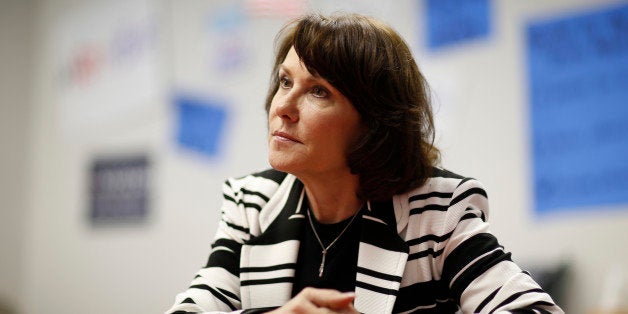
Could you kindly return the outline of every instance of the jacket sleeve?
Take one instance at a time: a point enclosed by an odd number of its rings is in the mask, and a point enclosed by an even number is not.
[[[187,290],[177,295],[175,299],[175,304],[165,313],[221,313],[230,312],[241,313],[239,266],[240,252],[242,243],[250,238],[249,225],[247,217],[247,208],[242,200],[243,194],[236,185],[236,181],[227,180],[223,185],[223,200],[221,210],[221,217],[215,237],[211,246],[211,252],[206,265],[197,273]]]
[[[442,257],[442,278],[448,285],[453,297],[458,299],[462,312],[467,313],[513,313],[521,311],[547,313],[563,313],[548,294],[531,278],[527,272],[521,270],[511,259],[511,254],[505,251],[494,236],[489,232],[488,217],[488,200],[483,186],[478,181],[471,179],[463,179],[453,192],[443,227],[443,233],[451,232],[451,236],[445,245]]]

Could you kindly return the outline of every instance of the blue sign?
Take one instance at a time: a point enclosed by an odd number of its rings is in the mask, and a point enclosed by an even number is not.
[[[433,50],[455,44],[461,42],[487,37],[489,35],[491,26],[490,22],[491,6],[490,0],[426,0],[427,24],[427,32],[428,47]]]
[[[628,204],[628,5],[624,4],[592,12],[530,23],[526,30],[531,111],[530,110],[533,168],[534,202],[537,213],[543,213],[622,204]]]
[[[225,104],[220,103],[212,100],[199,97],[180,95],[174,98],[178,116],[177,135],[177,141],[180,146],[194,151],[210,157],[218,154],[220,149],[220,145],[224,129],[225,120],[227,113]]]

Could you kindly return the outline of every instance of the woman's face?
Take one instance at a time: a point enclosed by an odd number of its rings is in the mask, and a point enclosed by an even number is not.
[[[360,115],[348,99],[324,79],[309,72],[296,54],[295,49],[291,48],[279,69],[279,87],[272,100],[269,112],[269,161],[272,167],[278,170],[290,173],[302,178],[308,176],[348,174],[349,170],[347,163],[347,157],[349,150],[363,132]]]

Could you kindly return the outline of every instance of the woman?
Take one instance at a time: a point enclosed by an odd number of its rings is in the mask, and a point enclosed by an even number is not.
[[[269,160],[273,169],[225,182],[221,221],[207,265],[199,271],[188,290],[178,295],[169,313],[229,311],[288,313],[454,313],[460,309],[463,313],[521,310],[563,313],[529,275],[518,268],[488,230],[486,193],[478,181],[435,167],[440,152],[433,146],[433,124],[427,86],[405,42],[395,31],[378,20],[360,15],[347,14],[331,16],[309,15],[289,23],[277,36],[278,49],[266,104],[269,124]]]

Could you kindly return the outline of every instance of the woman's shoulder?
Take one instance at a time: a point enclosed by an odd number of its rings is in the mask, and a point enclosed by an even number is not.
[[[434,168],[430,176],[424,184],[405,193],[395,196],[398,202],[412,208],[419,206],[426,206],[431,209],[431,204],[440,204],[445,210],[448,206],[470,197],[479,197],[486,201],[487,194],[482,183],[474,178],[462,175],[443,168]]]
[[[463,190],[473,188],[477,188],[484,189],[482,183],[476,179],[472,177],[462,175],[444,168],[440,168],[434,167],[432,173],[423,185],[413,190],[410,194],[423,193],[453,193],[459,190]]]
[[[472,216],[480,218],[485,222],[488,218],[488,202],[487,195],[482,184],[474,178],[463,176],[448,170],[436,167],[431,175],[424,184],[403,194],[396,195],[393,199],[398,230],[404,230],[405,226],[412,222],[429,226],[420,230],[428,234],[442,236],[451,230],[460,221]]]

